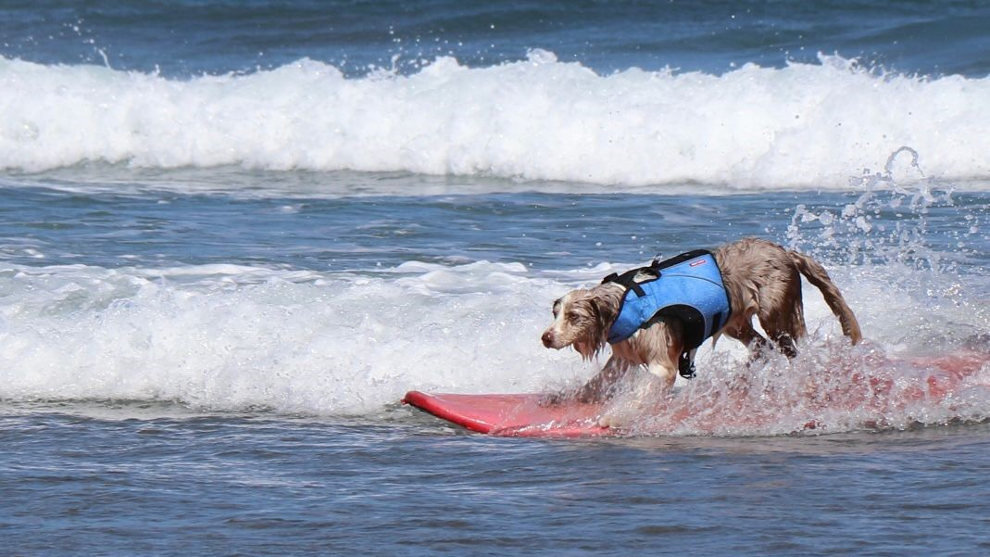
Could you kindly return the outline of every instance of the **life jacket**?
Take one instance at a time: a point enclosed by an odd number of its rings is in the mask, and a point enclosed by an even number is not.
[[[664,318],[676,318],[684,325],[685,349],[680,359],[679,370],[682,376],[694,377],[693,354],[695,349],[724,326],[731,315],[731,306],[717,263],[708,250],[694,250],[663,261],[655,260],[650,266],[634,269],[619,275],[614,273],[604,278],[602,283],[614,282],[626,288],[618,316],[608,332],[608,343],[616,343],[628,339],[639,329],[649,327]],[[637,274],[642,278],[637,283]]]

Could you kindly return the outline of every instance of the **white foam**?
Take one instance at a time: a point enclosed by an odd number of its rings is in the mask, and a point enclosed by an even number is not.
[[[3,401],[126,400],[176,403],[202,411],[270,411],[311,415],[375,414],[394,403],[409,389],[466,392],[528,392],[564,388],[589,378],[600,364],[584,362],[571,350],[549,351],[540,344],[540,332],[549,323],[552,300],[574,286],[596,282],[589,271],[532,272],[523,265],[479,262],[452,267],[411,261],[373,276],[347,273],[294,272],[242,266],[214,265],[159,269],[107,269],[89,266],[13,267],[0,271],[0,394]],[[958,302],[976,304],[963,288],[941,306],[933,306],[928,294],[890,285],[900,268],[830,268],[856,312],[873,347],[893,354],[915,348],[951,352],[961,339],[938,335],[936,325],[911,336],[889,322],[890,311],[909,318],[904,325],[917,328],[926,320],[935,320],[948,331],[986,331],[988,316],[958,307]],[[776,388],[786,392],[817,373],[828,358],[857,362],[849,353],[834,318],[815,289],[806,285],[806,309],[811,334],[797,371],[768,368],[759,379],[777,378]],[[698,354],[699,369],[705,378],[687,388],[728,384],[747,356],[740,344],[725,338],[713,352],[707,344]],[[799,407],[782,422],[762,421],[741,430],[730,423],[682,422],[675,433],[773,434],[802,417]],[[863,421],[851,413],[813,416],[835,431],[863,426]],[[990,394],[976,393],[964,409],[967,417],[990,414]],[[919,412],[916,405],[905,411],[893,408],[882,417],[891,424],[902,424]],[[932,410],[939,419],[953,419],[950,408],[940,406]],[[603,263],[599,270],[621,267]]]
[[[821,56],[819,64],[792,64],[778,70],[748,64],[724,75],[629,70],[602,76],[577,63],[562,63],[546,51],[534,51],[526,61],[468,69],[451,58],[441,58],[411,76],[380,72],[362,78],[347,78],[333,66],[306,59],[269,71],[174,80],[159,76],[86,65],[42,65],[0,57],[0,168],[42,171],[94,161],[144,168],[239,166],[254,169],[393,171],[600,183],[633,186],[698,183],[720,188],[846,188],[850,169],[877,170],[892,152],[907,144],[922,154],[926,172],[954,182],[990,183],[990,134],[990,78],[941,77],[931,78],[871,72],[837,56]]]
[[[226,266],[208,266],[179,269],[134,269],[112,270],[84,266],[12,269],[0,274],[5,299],[0,306],[0,400],[113,399],[171,401],[208,410],[269,409],[310,414],[370,413],[398,400],[406,390],[417,388],[467,391],[536,390],[553,381],[563,381],[580,363],[564,355],[544,351],[538,335],[554,292],[549,281],[527,279],[523,266],[477,263],[454,269],[431,268],[413,272],[414,263],[395,270],[399,277],[378,278],[356,275],[319,275]]]

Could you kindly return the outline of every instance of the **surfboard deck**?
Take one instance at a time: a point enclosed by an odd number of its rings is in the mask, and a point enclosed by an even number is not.
[[[418,391],[409,391],[401,401],[442,419],[476,432],[499,436],[536,437],[582,437],[616,435],[617,431],[597,424],[602,407],[596,404],[568,403],[557,405],[540,404],[545,395],[537,394],[430,394]]]

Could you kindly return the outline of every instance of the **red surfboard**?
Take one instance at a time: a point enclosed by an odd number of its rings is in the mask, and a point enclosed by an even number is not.
[[[501,436],[542,437],[579,437],[623,435],[631,432],[599,425],[603,405],[571,402],[552,404],[541,403],[545,394],[430,394],[411,390],[402,401],[442,419],[476,432]],[[829,400],[828,405],[837,411],[874,406],[891,408],[918,401],[938,402],[955,393],[972,376],[983,370],[990,361],[990,355],[979,353],[960,353],[952,355],[901,360],[878,358],[863,369],[842,370],[845,380],[829,387],[829,392],[817,393],[815,400]],[[698,404],[708,404],[702,399],[681,401],[679,408],[665,416],[674,424],[692,416]],[[897,366],[908,366],[906,370],[925,370],[924,381],[907,381],[905,385],[897,387]],[[754,416],[720,413],[717,418],[724,423],[756,423],[768,417],[756,411]],[[812,420],[805,425],[805,429],[818,429],[818,424]],[[726,405],[726,401],[712,400],[711,404]],[[873,374],[869,369],[887,370],[883,373]]]
[[[536,394],[429,394],[412,390],[404,396],[403,402],[440,418],[476,432],[501,436],[540,437],[576,437],[614,435],[620,433],[597,423],[602,406],[593,404],[571,403],[560,405],[545,405],[540,402],[544,395]]]

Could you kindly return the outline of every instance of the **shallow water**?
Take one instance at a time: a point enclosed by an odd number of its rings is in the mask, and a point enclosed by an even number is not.
[[[352,551],[390,554],[519,552],[545,554],[697,551],[754,555],[770,553],[981,552],[985,549],[987,433],[986,425],[947,426],[900,432],[840,434],[816,437],[654,438],[559,442],[491,438],[463,434],[407,409],[391,412],[388,418],[347,420],[237,415],[139,418],[145,407],[101,407],[3,417],[4,538],[22,553],[238,553],[265,554]]]

